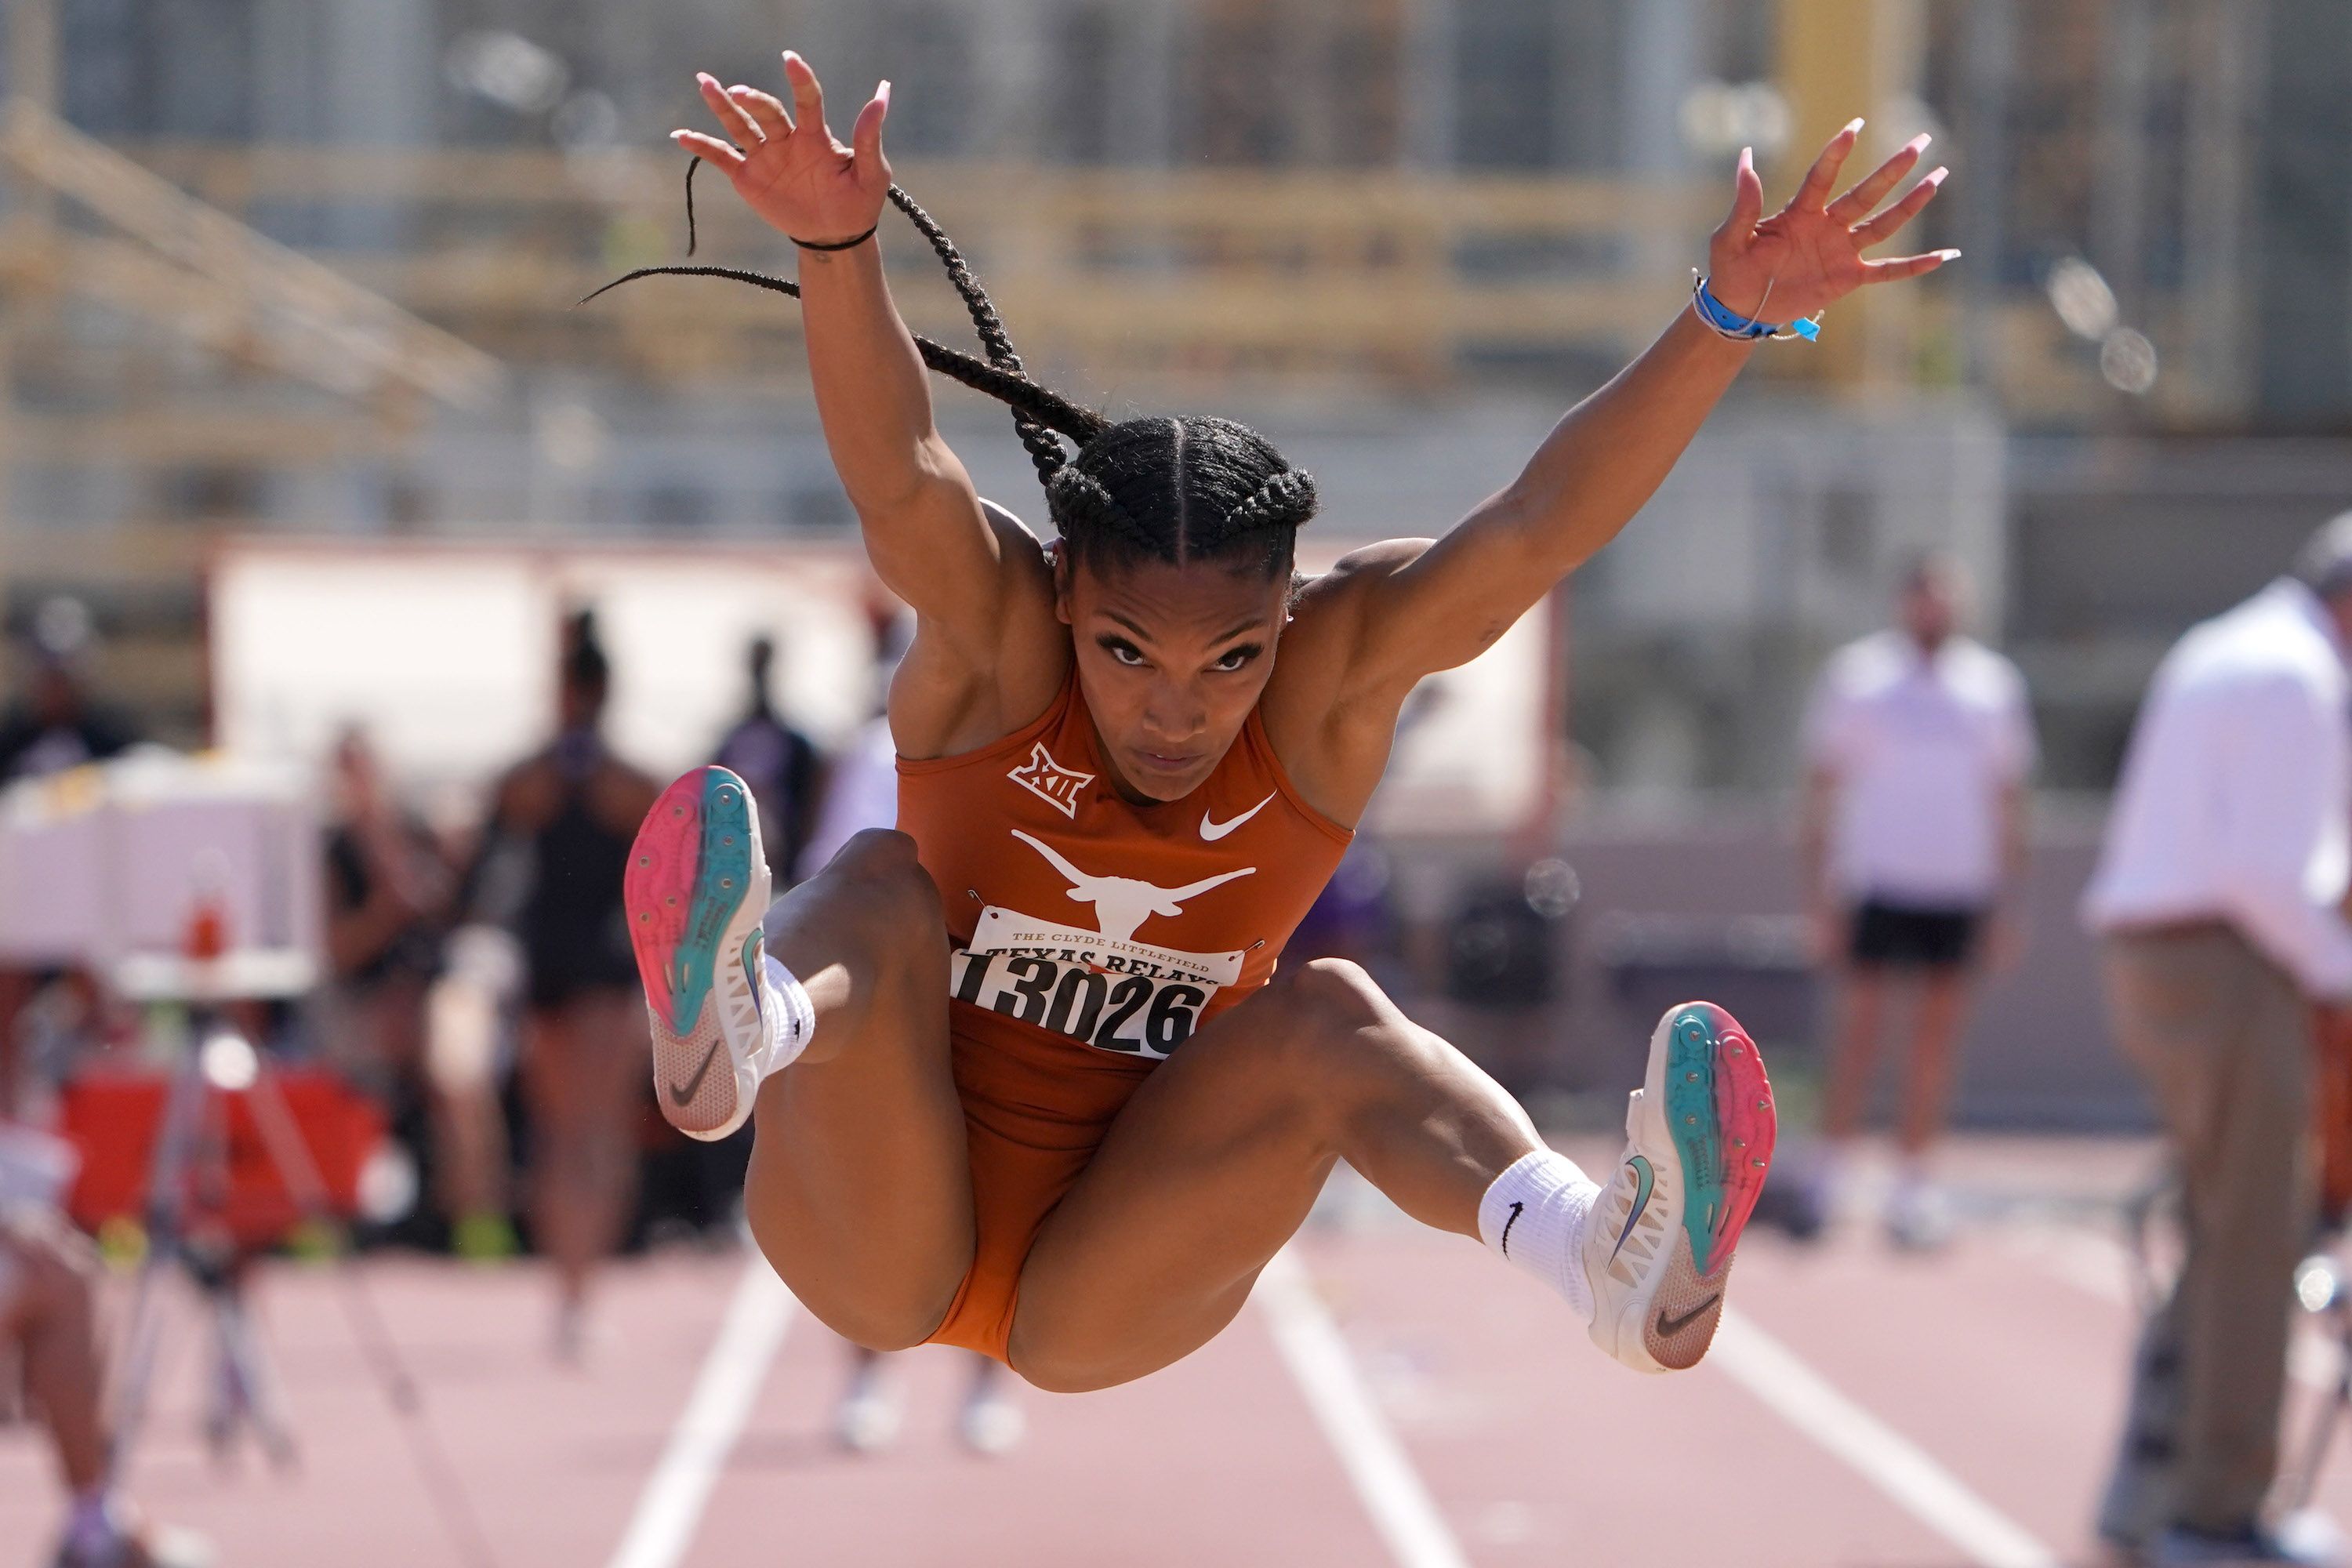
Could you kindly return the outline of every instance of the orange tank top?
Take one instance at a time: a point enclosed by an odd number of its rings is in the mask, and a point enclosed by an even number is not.
[[[1077,1042],[1147,1063],[1166,1057],[1200,1025],[1267,983],[1284,946],[1336,868],[1353,835],[1307,805],[1282,771],[1256,711],[1203,785],[1177,801],[1139,806],[1121,797],[1108,780],[1074,670],[1047,712],[1022,730],[976,752],[941,760],[899,760],[898,827],[911,836],[941,895],[954,950],[949,980],[956,1024],[993,1029],[997,1016],[1026,1026],[1021,1033]]]

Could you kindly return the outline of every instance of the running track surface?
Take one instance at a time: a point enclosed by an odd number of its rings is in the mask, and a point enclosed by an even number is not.
[[[396,1415],[359,1351],[341,1284],[320,1268],[284,1265],[261,1284],[269,1349],[303,1447],[299,1470],[273,1474],[255,1458],[216,1469],[196,1436],[202,1362],[189,1303],[174,1303],[157,1412],[132,1479],[150,1512],[210,1536],[221,1568],[464,1564],[415,1454],[420,1435],[447,1453],[498,1568],[854,1565],[1281,1564],[1287,1568],[1617,1563],[2014,1565],[2101,1562],[2087,1522],[2116,1425],[2134,1309],[2111,1207],[2152,1165],[2146,1144],[1977,1139],[1953,1150],[1951,1175],[1974,1218],[1952,1247],[1930,1258],[1893,1254],[1865,1221],[1805,1250],[1762,1233],[1741,1251],[1727,1330],[1696,1373],[1649,1380],[1601,1361],[1548,1293],[1462,1240],[1419,1231],[1349,1177],[1233,1329],[1187,1363],[1127,1388],[1076,1398],[1020,1391],[1030,1435],[1009,1458],[978,1458],[958,1447],[952,1419],[969,1363],[937,1350],[900,1357],[908,1426],[887,1455],[853,1458],[828,1439],[829,1409],[845,1374],[842,1348],[741,1256],[669,1252],[612,1271],[586,1370],[562,1371],[545,1354],[546,1284],[536,1269],[391,1259],[366,1264],[364,1281],[422,1385],[422,1427]],[[19,1426],[0,1428],[0,1568],[40,1565],[59,1511],[44,1449]],[[2333,1363],[2315,1329],[2304,1336],[2288,1446]],[[2338,1458],[2320,1489],[2337,1518],[2352,1518],[2352,1462]],[[1590,1168],[1614,1151],[1571,1142]]]

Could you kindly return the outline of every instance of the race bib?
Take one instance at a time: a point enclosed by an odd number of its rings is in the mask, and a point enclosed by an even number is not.
[[[969,947],[951,953],[950,991],[957,999],[1108,1051],[1163,1059],[1195,1031],[1202,1010],[1219,989],[1238,980],[1244,953],[1187,953],[1105,936],[991,906],[984,910]]]

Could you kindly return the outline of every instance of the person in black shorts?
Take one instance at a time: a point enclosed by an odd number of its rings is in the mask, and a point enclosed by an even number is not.
[[[658,792],[653,780],[614,756],[600,730],[612,674],[591,613],[583,611],[567,624],[559,684],[559,730],[550,744],[515,767],[500,783],[485,839],[476,904],[513,931],[523,960],[525,999],[520,1064],[530,1123],[529,1206],[536,1244],[555,1268],[560,1295],[554,1349],[565,1360],[579,1356],[588,1282],[595,1265],[617,1245],[634,1203],[637,1174],[635,1134],[642,1102],[646,1022],[621,899],[630,838]]]
[[[1966,965],[1975,957],[1986,911],[1980,907],[1924,908],[1871,899],[1859,906],[1853,912],[1848,958],[1854,966],[1949,970]]]
[[[2025,781],[2035,752],[2022,679],[2008,659],[1959,633],[1966,578],[1952,559],[1929,555],[1912,564],[1900,584],[1897,626],[1839,650],[1816,686],[1806,734],[1810,765],[1803,837],[1806,881],[1814,900],[1816,956],[1838,973],[1842,1004],[1824,1094],[1822,1146],[1805,1208],[1813,1222],[1829,1215],[1845,1151],[1860,1129],[1890,999],[1900,989],[1916,997],[1898,1131],[1898,1165],[1886,1220],[1891,1239],[1906,1247],[1935,1245],[1949,1227],[1927,1169],[1930,1149],[1941,1130],[1970,986],[1990,950],[2009,945],[1995,914],[2022,873]]]

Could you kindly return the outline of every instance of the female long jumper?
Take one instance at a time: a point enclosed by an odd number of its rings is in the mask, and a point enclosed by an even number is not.
[[[901,774],[899,831],[866,833],[772,909],[749,792],[724,769],[697,769],[661,797],[633,847],[625,897],[654,1026],[656,1089],[677,1126],[710,1137],[757,1119],[745,1208],[763,1253],[808,1309],[841,1334],[880,1350],[939,1341],[984,1351],[1049,1390],[1100,1389],[1169,1365],[1227,1324],[1341,1158],[1421,1222],[1477,1238],[1559,1289],[1606,1353],[1645,1372],[1694,1365],[1714,1334],[1734,1249],[1768,1168],[1776,1123],[1756,1047],[1719,1006],[1685,1004],[1656,1026],[1622,1161],[1602,1188],[1541,1141],[1522,1109],[1450,1044],[1408,1020],[1360,968],[1336,961],[1277,967],[1283,945],[1338,862],[1386,766],[1401,707],[1420,679],[1469,660],[1618,532],[1651,496],[1772,323],[1804,323],[1856,287],[1925,274],[1955,253],[1864,260],[1935,195],[1940,168],[1878,210],[1923,154],[1925,136],[1832,200],[1861,122],[1834,137],[1788,205],[1771,216],[1745,153],[1703,289],[1642,356],[1565,416],[1518,475],[1441,540],[1394,540],[1354,552],[1326,577],[1294,581],[1293,539],[1315,509],[1314,483],[1255,432],[1213,417],[1107,420],[1029,380],[982,291],[943,234],[892,184],[882,144],[887,82],[837,143],[810,67],[785,55],[791,100],[698,79],[724,135],[677,133],[798,248],[809,358],[826,437],[876,570],[919,617],[888,703]],[[1005,402],[1045,482],[1055,546],[980,496],[934,426],[926,364]],[[873,234],[890,201],[930,237],[980,326],[985,360],[913,338],[892,304]]]

